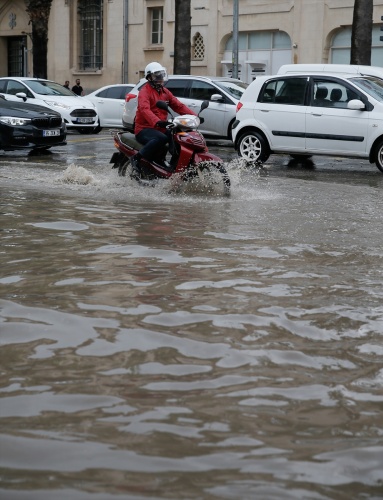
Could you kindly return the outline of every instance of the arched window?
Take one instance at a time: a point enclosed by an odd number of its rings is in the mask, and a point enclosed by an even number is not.
[[[103,64],[103,0],[79,0],[78,5],[79,39],[79,69],[82,70],[94,71],[100,69]]]
[[[334,64],[350,64],[351,46],[351,36],[352,30],[350,26],[349,28],[344,28],[340,30],[333,36],[331,44],[331,51],[330,62]],[[382,42],[380,42],[380,36],[381,34],[379,26],[374,26],[372,30],[371,64],[373,66],[381,66],[383,58],[383,49]]]
[[[205,56],[205,47],[203,38],[201,34],[197,32],[193,38],[192,51],[192,59],[197,60],[203,60]]]

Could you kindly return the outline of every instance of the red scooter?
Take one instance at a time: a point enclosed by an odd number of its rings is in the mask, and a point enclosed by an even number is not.
[[[140,163],[142,178],[138,181],[142,185],[155,186],[156,180],[176,178],[179,184],[186,182],[202,181],[203,185],[215,191],[218,187],[226,197],[230,192],[230,179],[221,159],[217,156],[208,152],[206,142],[201,133],[197,131],[200,121],[199,114],[208,107],[210,101],[203,101],[198,116],[192,115],[182,115],[174,117],[166,102],[158,101],[156,106],[169,112],[172,117],[167,128],[170,132],[169,150],[161,151],[158,156],[159,162],[141,159]],[[118,168],[118,172],[120,176],[130,175],[131,169],[130,158],[136,154],[143,145],[138,142],[132,134],[117,131],[113,132],[114,144],[118,151],[114,153],[110,161],[114,168]],[[167,152],[171,154],[170,162],[165,161]]]

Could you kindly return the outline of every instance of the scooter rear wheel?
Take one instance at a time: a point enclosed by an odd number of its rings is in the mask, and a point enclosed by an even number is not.
[[[126,159],[119,165],[118,170],[118,175],[121,176],[126,176],[126,173],[127,169],[131,164],[129,159]]]

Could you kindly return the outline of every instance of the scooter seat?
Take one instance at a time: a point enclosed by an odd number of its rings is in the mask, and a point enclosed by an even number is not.
[[[133,134],[126,132],[127,133],[122,133],[120,136],[121,141],[125,144],[133,148],[138,150],[142,148],[144,146],[139,142],[138,142]]]

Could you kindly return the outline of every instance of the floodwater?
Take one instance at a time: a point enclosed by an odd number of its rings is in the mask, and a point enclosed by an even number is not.
[[[232,162],[229,166],[233,187],[230,199],[199,192],[169,194],[167,184],[151,189],[136,186],[110,169],[107,160],[113,151],[106,140],[95,144],[96,155],[72,157],[63,150],[48,158],[0,155],[0,333],[0,498],[6,500],[115,500],[174,499],[178,500],[383,499],[383,253],[383,175],[354,161],[352,169],[327,168],[329,160],[321,159],[316,168],[286,167],[286,159],[251,173]]]

